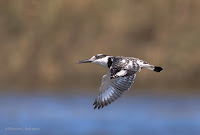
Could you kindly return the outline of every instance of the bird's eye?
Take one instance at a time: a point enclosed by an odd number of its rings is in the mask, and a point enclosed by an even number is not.
[[[101,58],[101,55],[97,55],[94,57],[98,58]]]
[[[96,55],[95,57],[98,59],[106,57],[108,55]]]

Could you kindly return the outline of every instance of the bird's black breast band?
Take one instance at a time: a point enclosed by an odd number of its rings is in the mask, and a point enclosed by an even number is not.
[[[112,63],[112,59],[110,58],[108,58],[108,63],[107,64],[109,69],[111,67]]]

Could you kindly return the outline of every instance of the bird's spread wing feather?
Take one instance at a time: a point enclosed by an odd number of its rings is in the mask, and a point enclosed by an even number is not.
[[[109,70],[107,73],[107,74],[104,75],[102,79],[101,85],[99,89],[100,92],[99,93],[97,96],[93,105],[95,105],[94,109],[98,107],[98,110],[101,106],[102,108],[106,105],[110,104],[120,97],[120,96],[130,88],[134,82],[135,76],[136,78],[136,74],[135,72],[130,75],[122,76],[124,77],[119,76],[115,78],[111,78],[111,74]]]

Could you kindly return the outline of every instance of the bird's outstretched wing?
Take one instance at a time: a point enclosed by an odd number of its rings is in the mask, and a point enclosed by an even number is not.
[[[123,77],[119,76],[115,78],[111,78],[111,74],[109,70],[107,73],[107,74],[104,75],[102,79],[101,85],[99,89],[100,92],[99,93],[97,96],[93,105],[95,105],[94,109],[98,107],[98,109],[112,103],[113,102],[117,99],[125,92],[131,87],[134,82],[135,76],[136,78],[136,74],[135,72],[131,74],[124,76]]]

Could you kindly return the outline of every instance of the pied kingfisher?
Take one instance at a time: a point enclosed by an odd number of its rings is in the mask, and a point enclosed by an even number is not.
[[[99,110],[101,107],[108,106],[106,105],[110,104],[120,97],[124,92],[128,91],[134,82],[134,80],[136,76],[136,72],[140,71],[142,68],[146,68],[156,72],[160,72],[164,69],[161,67],[151,65],[144,61],[137,58],[130,57],[116,56],[117,57],[100,54],[97,54],[89,59],[81,61],[77,63],[94,63],[109,68],[109,71],[103,76],[100,88],[99,89],[99,93],[96,98],[93,105],[95,105],[94,109],[98,107]]]

